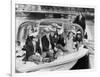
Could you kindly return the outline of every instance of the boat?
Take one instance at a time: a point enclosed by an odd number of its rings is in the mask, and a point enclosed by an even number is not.
[[[64,65],[66,65],[66,70],[68,70],[74,66],[78,60],[79,59],[86,55],[87,53],[88,55],[88,49],[82,48],[80,48],[79,51],[73,53],[67,54],[58,58],[54,61],[49,63],[41,64],[38,65],[32,62],[27,62],[25,65],[24,62],[21,61],[21,59],[18,61],[16,61],[16,70],[23,73],[24,71],[24,73],[27,72],[31,72],[45,70],[52,71],[53,70],[57,70],[58,67],[60,66],[60,67]]]
[[[87,54],[88,54],[88,52],[89,50],[82,45],[78,50],[78,51],[71,53],[69,53],[59,57],[53,61],[49,63],[44,63],[36,64],[33,62],[27,61],[25,64],[23,60],[22,62],[23,57],[17,58],[16,59],[16,71],[19,72],[23,73],[24,71],[24,73],[27,72],[41,71],[46,70],[50,70],[50,71],[59,69],[60,68],[62,69],[62,66],[67,66],[63,68],[63,69],[67,69],[67,70],[72,68],[77,62],[78,60]],[[62,26],[63,25],[64,25],[64,29],[69,30],[74,27],[75,27],[76,30],[80,30],[82,34],[83,37],[83,31],[81,27],[77,24],[73,24],[72,22],[68,22],[70,21],[63,19],[65,20],[57,19],[41,19],[43,20],[34,21],[36,22],[32,21],[27,21],[21,24],[18,28],[18,32],[17,37],[16,39],[21,41],[24,42],[26,38],[25,33],[24,34],[22,33],[24,28],[24,30],[27,29],[28,25],[28,24],[32,24],[35,23],[37,27],[38,25],[39,29],[45,27],[46,27],[50,24],[52,23],[56,23]],[[24,37],[23,39],[22,37],[23,34]]]

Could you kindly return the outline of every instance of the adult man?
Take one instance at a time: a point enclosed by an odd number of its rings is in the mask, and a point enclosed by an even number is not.
[[[53,50],[56,45],[59,38],[58,39],[58,34],[55,32],[51,31],[50,36],[49,34],[50,41],[52,48]]]
[[[41,38],[42,46],[42,57],[45,58],[52,58],[53,56],[53,52],[51,48],[51,45],[49,36],[49,32],[45,32],[45,35]]]
[[[59,39],[58,38],[57,44],[59,44],[63,46],[66,45],[64,43],[64,39],[63,34],[64,30],[63,26],[61,26],[57,25],[57,31]]]
[[[82,27],[83,31],[84,32],[85,32],[86,26],[85,18],[81,12],[75,19],[73,22],[74,23],[78,24]]]

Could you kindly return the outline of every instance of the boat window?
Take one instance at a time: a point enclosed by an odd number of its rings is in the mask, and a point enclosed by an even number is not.
[[[52,23],[55,23],[59,25],[60,26],[62,26],[62,23],[54,22],[46,21],[44,21],[40,23],[40,26],[43,25],[45,26],[52,25]]]

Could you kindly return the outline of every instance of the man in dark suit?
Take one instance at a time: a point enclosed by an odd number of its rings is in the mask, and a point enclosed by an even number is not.
[[[57,44],[58,44],[64,47],[65,45],[64,41],[64,37],[61,35],[58,36],[59,38],[57,42]]]
[[[58,34],[53,32],[51,32],[49,36],[51,45],[52,47],[53,50],[55,46],[56,45],[59,38],[58,39]]]
[[[59,40],[58,34],[55,32],[51,32],[49,36],[51,45],[51,47],[54,53],[53,52],[54,57],[56,53],[57,52],[55,48],[56,48],[58,40]]]
[[[40,54],[41,55],[42,55],[42,51],[40,45],[40,40],[39,38],[36,42],[36,52]]]
[[[87,32],[85,32],[86,28],[86,21],[85,17],[81,12],[80,15],[77,16],[73,22],[74,23],[75,23],[81,26],[83,30],[83,34],[85,39],[89,39],[88,38]]]
[[[53,51],[51,47],[50,38],[49,37],[49,33],[47,33],[41,38],[42,44],[42,57],[45,58],[49,58],[49,59],[53,58]]]
[[[49,51],[49,43],[48,39],[46,35],[45,35],[41,38],[42,44],[42,48],[43,52],[45,52]]]
[[[75,19],[73,22],[74,23],[75,23],[81,26],[84,32],[85,32],[86,26],[85,18],[81,12]]]

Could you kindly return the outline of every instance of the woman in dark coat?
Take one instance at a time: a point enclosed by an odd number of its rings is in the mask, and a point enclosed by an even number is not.
[[[58,34],[53,32],[51,32],[49,36],[51,45],[53,50],[54,50],[54,48],[56,45],[59,38],[58,39]]]
[[[28,61],[28,58],[32,55],[34,54],[34,47],[32,41],[34,37],[32,36],[28,36],[26,40],[25,46],[24,46],[22,50],[25,50],[26,52],[25,61]]]

